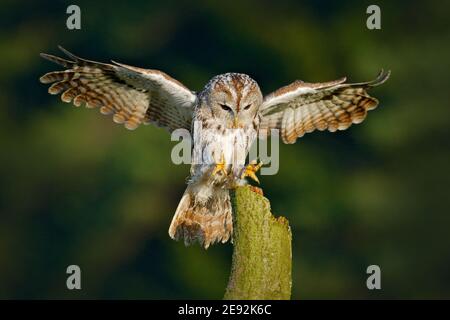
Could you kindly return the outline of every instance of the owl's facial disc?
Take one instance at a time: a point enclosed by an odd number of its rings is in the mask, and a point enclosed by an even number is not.
[[[209,107],[211,108],[215,117],[223,121],[227,128],[243,128],[251,124],[258,111],[262,101],[262,94],[256,82],[245,74],[229,73],[228,74],[220,75],[212,79],[207,87]]]

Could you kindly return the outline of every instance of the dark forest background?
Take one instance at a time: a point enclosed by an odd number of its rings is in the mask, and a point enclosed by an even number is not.
[[[391,80],[370,92],[382,102],[362,125],[354,126],[345,132],[308,134],[295,144],[280,146],[280,171],[276,176],[261,176],[262,185],[275,213],[288,217],[293,231],[293,298],[450,298],[449,137],[449,79],[450,49],[448,15],[448,1],[220,1],[21,1],[3,0],[0,5],[0,155],[0,298],[170,298],[222,298],[228,278],[232,248],[230,244],[213,246],[206,251],[197,246],[187,248],[169,238],[167,232],[172,215],[184,190],[189,167],[173,165],[169,156],[174,144],[164,130],[146,126],[131,133],[95,111],[74,108],[47,94],[47,87],[38,82],[39,76],[58,67],[39,58],[39,52],[58,53],[58,44],[87,59],[107,62],[111,59],[137,66],[163,70],[194,90],[199,90],[213,75],[231,71],[247,73],[259,82],[263,92],[268,93],[297,79],[313,82],[331,80],[343,76],[357,82],[373,79],[381,68],[392,70]],[[82,14],[82,30],[72,32],[66,28],[66,9],[69,4],[79,4]],[[366,267],[372,264],[380,265],[382,273],[382,291],[369,291],[366,287]],[[66,290],[66,266],[78,264],[82,271],[82,291]],[[382,30],[368,30],[366,9],[369,4],[378,4],[382,11]]]

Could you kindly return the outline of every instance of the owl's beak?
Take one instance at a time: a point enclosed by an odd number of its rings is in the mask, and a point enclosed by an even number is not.
[[[233,128],[235,129],[239,128],[239,121],[237,116],[235,116],[233,120]]]

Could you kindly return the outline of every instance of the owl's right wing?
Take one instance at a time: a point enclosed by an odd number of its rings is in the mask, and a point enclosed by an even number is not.
[[[74,55],[63,48],[58,47],[72,60],[68,60],[51,55],[41,53],[41,57],[56,63],[68,69],[67,70],[50,72],[40,78],[41,83],[52,84],[48,90],[51,95],[61,94],[61,100],[68,103],[72,102],[77,107],[85,102],[87,108],[99,107],[102,114],[114,114],[113,119],[115,123],[123,123],[127,129],[133,130],[141,124],[153,123],[157,126],[166,128],[170,132],[178,128],[184,128],[190,130],[195,102],[197,95],[175,79],[158,70],[143,69],[122,64],[112,61],[113,65],[86,60]]]

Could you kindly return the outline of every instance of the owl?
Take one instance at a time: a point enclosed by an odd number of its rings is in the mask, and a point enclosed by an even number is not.
[[[169,229],[170,237],[177,240],[183,239],[186,246],[197,241],[206,248],[217,242],[226,242],[231,238],[233,230],[233,217],[229,191],[237,186],[247,184],[247,177],[258,181],[256,173],[262,165],[254,160],[246,161],[250,147],[257,137],[266,137],[274,128],[278,131],[284,143],[291,144],[306,133],[327,130],[331,132],[348,129],[352,124],[359,124],[365,119],[368,111],[377,107],[378,100],[368,95],[367,90],[383,83],[388,79],[390,72],[381,71],[374,81],[347,84],[345,77],[329,82],[309,83],[298,80],[264,96],[255,80],[247,75],[238,73],[228,73],[214,76],[200,92],[196,93],[165,73],[157,70],[139,68],[112,61],[108,63],[95,62],[78,57],[59,46],[66,58],[41,53],[41,57],[61,65],[66,70],[50,72],[40,78],[41,83],[50,84],[48,92],[53,95],[61,95],[61,99],[78,107],[83,104],[88,108],[99,108],[102,114],[113,115],[112,120],[133,131],[141,124],[151,124],[165,128],[170,132],[181,128],[189,130],[193,137],[193,152],[194,156],[186,189],[177,207]]]

